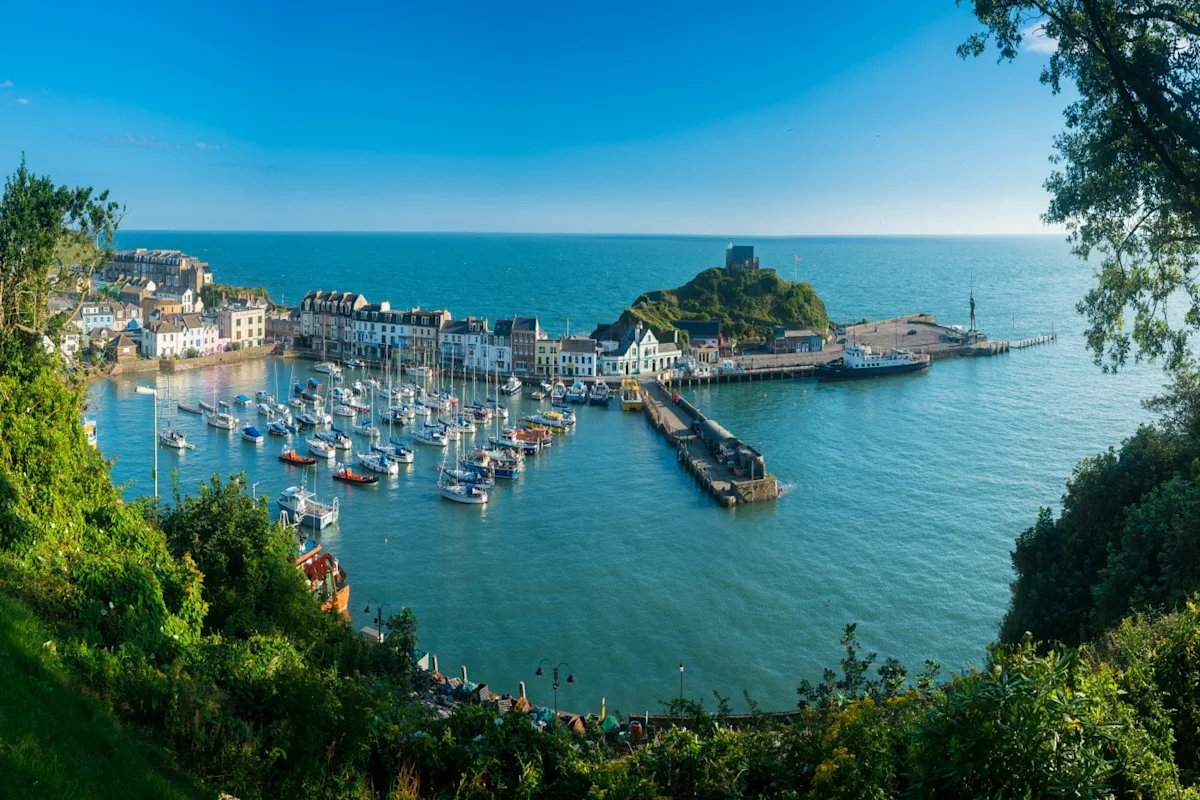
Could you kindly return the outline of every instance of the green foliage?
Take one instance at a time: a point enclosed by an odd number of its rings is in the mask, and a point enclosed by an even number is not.
[[[980,55],[993,40],[1001,59],[1014,59],[1035,22],[1058,44],[1040,79],[1057,93],[1065,81],[1073,83],[1079,97],[1064,110],[1066,129],[1056,140],[1056,168],[1044,185],[1053,196],[1044,220],[1066,225],[1078,255],[1101,254],[1097,284],[1078,305],[1089,321],[1088,342],[1098,362],[1113,370],[1124,364],[1136,345],[1136,357],[1164,357],[1167,367],[1177,367],[1188,355],[1187,331],[1200,327],[1200,292],[1195,282],[1200,246],[1200,122],[1195,113],[1200,81],[1200,51],[1190,45],[1200,33],[1197,0],[974,0],[975,14],[986,30],[971,37],[958,51],[963,55]],[[1186,304],[1186,314],[1168,319],[1165,307],[1172,296]]]
[[[175,768],[166,752],[121,725],[95,701],[79,693],[56,653],[56,641],[32,613],[16,602],[0,594],[0,681],[5,689],[0,695],[0,766],[6,792],[29,798],[117,798],[140,797],[173,798],[212,798],[217,792],[204,788]]]
[[[47,308],[50,292],[66,275],[66,269],[78,265],[89,273],[102,259],[101,248],[111,243],[122,209],[103,192],[94,196],[91,188],[55,186],[49,177],[29,173],[23,157],[17,171],[7,179],[0,203],[0,326],[21,324],[42,331],[48,320]]]
[[[711,268],[702,272],[682,287],[643,294],[621,316],[618,325],[627,329],[640,321],[662,340],[670,340],[674,334],[673,322],[684,319],[719,320],[727,336],[749,339],[764,339],[776,324],[792,328],[808,328],[822,333],[828,326],[829,320],[823,303],[808,282],[793,283],[782,279],[772,270],[728,270]]]
[[[200,288],[199,296],[206,308],[214,308],[220,305],[225,299],[234,298],[260,298],[271,301],[267,288],[261,286],[257,287],[236,286],[213,283]]]

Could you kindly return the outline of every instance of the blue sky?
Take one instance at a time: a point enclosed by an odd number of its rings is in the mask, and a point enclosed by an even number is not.
[[[953,50],[975,27],[971,12],[949,0],[831,3],[440,2],[348,3],[9,3],[0,55],[0,170],[10,172],[24,150],[31,168],[64,182],[106,187],[128,206],[127,229],[558,231],[735,234],[1012,233],[1040,232],[1049,156],[1064,102],[1036,82],[1045,54],[1026,51],[1015,63],[997,65],[991,56],[963,62]]]

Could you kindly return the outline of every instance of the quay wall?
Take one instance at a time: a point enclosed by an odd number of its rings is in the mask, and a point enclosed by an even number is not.
[[[273,354],[277,348],[273,345],[265,345],[261,347],[246,348],[236,351],[230,351],[192,358],[180,359],[163,359],[159,360],[161,367],[160,371],[169,374],[212,366],[232,364],[263,358]]]

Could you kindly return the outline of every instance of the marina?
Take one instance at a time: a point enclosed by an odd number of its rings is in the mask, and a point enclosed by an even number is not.
[[[407,447],[414,460],[369,488],[332,480],[337,461],[354,464],[371,443],[342,422],[355,445],[311,466],[294,466],[277,458],[285,443],[307,457],[306,431],[253,447],[237,433],[248,423],[269,434],[256,408],[231,432],[207,427],[203,418],[179,411],[171,421],[197,449],[160,451],[160,488],[169,491],[174,473],[185,494],[213,476],[242,473],[273,506],[280,490],[306,482],[322,502],[339,499],[339,523],[308,533],[346,566],[357,596],[411,606],[419,618],[423,646],[511,691],[553,641],[581,675],[562,707],[595,710],[602,696],[627,712],[669,697],[680,660],[688,663],[688,692],[750,693],[767,709],[793,706],[796,676],[812,675],[838,660],[841,626],[856,619],[869,648],[915,665],[930,657],[951,668],[973,657],[991,637],[1007,596],[1011,537],[1031,524],[1033,504],[1054,505],[1074,464],[1133,431],[1145,416],[1136,401],[1157,391],[1162,379],[1153,367],[1130,368],[1138,380],[1114,383],[1081,357],[1081,327],[1072,309],[1090,274],[1053,259],[1065,251],[1056,240],[848,240],[767,242],[779,264],[794,247],[830,264],[820,284],[834,318],[885,318],[897,308],[928,308],[949,322],[964,319],[966,286],[955,283],[958,264],[976,263],[976,298],[987,297],[981,326],[996,340],[1018,342],[1054,325],[1058,341],[997,358],[939,357],[927,372],[869,381],[818,383],[804,366],[773,362],[819,355],[755,356],[768,369],[664,385],[761,453],[784,494],[772,502],[738,503],[724,510],[642,413],[621,410],[619,379],[612,381],[609,405],[569,404],[578,424],[517,471],[498,465],[487,503],[474,507],[442,499],[436,489],[441,448],[411,445],[411,426],[381,422],[376,448]],[[445,297],[453,308],[523,308],[513,285],[491,281],[476,265],[498,268],[481,241],[439,237],[437,259],[459,252],[470,280],[446,295],[423,271],[397,278],[358,246],[363,241],[393,261],[420,250],[422,237],[299,237],[301,252],[284,235],[261,237],[290,258],[276,265],[251,235],[223,244],[289,278],[271,293],[318,284],[323,273],[306,272],[306,252],[326,264],[361,255],[365,280],[391,296]],[[520,240],[531,262],[561,249],[581,278],[554,301],[577,318],[614,318],[613,303],[653,285],[674,285],[724,240],[674,239],[663,255],[641,252],[657,240],[564,238]],[[196,407],[266,390],[298,417],[288,386],[317,378],[320,398],[380,375],[379,363],[343,370],[343,382],[332,383],[305,358],[261,358],[171,375],[170,398]],[[152,457],[148,398],[134,395],[137,383],[164,383],[165,376],[130,375],[91,384],[98,443],[129,499],[149,493]],[[604,274],[602,255],[622,248],[653,268],[612,289],[589,277]],[[518,395],[496,398],[509,415],[500,428],[553,408],[532,398],[541,381],[529,380]],[[913,272],[917,289],[893,286],[871,264],[875,257]],[[797,644],[786,661],[773,657],[784,618]],[[739,661],[712,657],[713,640],[751,655]],[[384,400],[385,379],[373,408],[417,404],[414,397]],[[909,329],[898,327],[870,345],[886,350]],[[204,248],[199,235],[174,234],[182,247]],[[532,683],[530,701],[547,705],[546,686]],[[357,600],[349,609],[356,628],[369,621]],[[400,384],[425,379],[417,367]],[[235,271],[234,281],[265,282]],[[491,425],[474,443],[497,435]]]

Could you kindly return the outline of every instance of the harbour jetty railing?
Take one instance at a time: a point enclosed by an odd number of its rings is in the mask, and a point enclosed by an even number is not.
[[[1056,337],[1056,333],[1052,333],[1033,337],[1010,343],[1010,347],[1014,349],[1022,349],[1055,341]]]
[[[657,382],[641,384],[644,411],[654,427],[676,448],[678,461],[721,506],[730,507],[740,504],[776,499],[779,495],[779,486],[776,477],[767,472],[762,454],[755,448],[741,441],[714,420],[710,420],[690,402]]]

